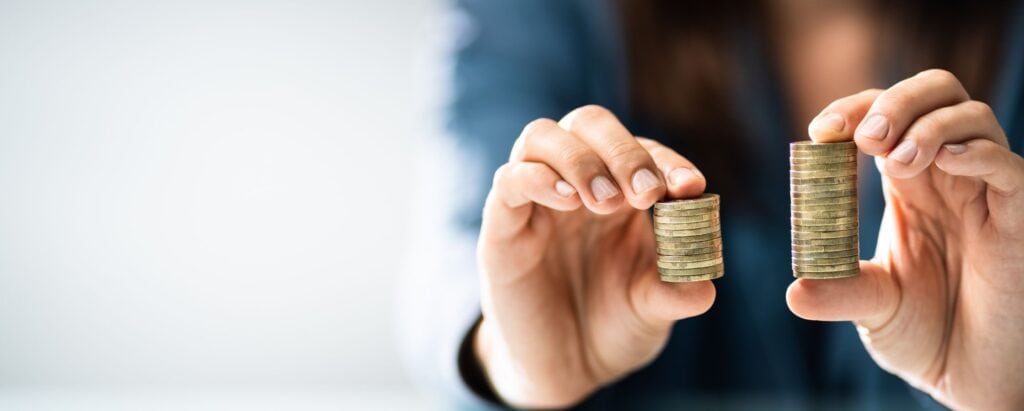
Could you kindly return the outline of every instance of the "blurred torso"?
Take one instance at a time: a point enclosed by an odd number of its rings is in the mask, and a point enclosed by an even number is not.
[[[879,29],[872,24],[871,12],[857,2],[818,2],[794,0],[772,2],[772,40],[779,66],[781,80],[787,93],[793,124],[805,125],[831,101],[873,87],[878,87],[875,71],[878,53],[876,33]]]

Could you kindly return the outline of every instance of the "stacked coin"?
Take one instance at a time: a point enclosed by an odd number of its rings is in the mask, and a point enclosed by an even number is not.
[[[655,203],[654,209],[654,227],[658,257],[657,262],[658,271],[662,280],[668,282],[688,282],[708,280],[722,277],[724,273],[721,233],[719,215],[719,196],[715,194],[705,194],[698,198]]]
[[[853,142],[830,143],[815,143],[807,142],[790,143],[791,221],[792,245],[792,266],[795,277],[819,279],[850,277],[859,274],[859,261],[857,173],[857,148]]]

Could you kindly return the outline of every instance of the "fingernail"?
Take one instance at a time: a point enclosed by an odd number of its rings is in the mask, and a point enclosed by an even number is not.
[[[812,123],[811,128],[821,130],[825,130],[835,132],[841,132],[845,128],[846,122],[843,116],[837,113],[829,113],[815,119]]]
[[[867,119],[857,130],[859,135],[866,138],[877,140],[881,140],[885,138],[889,129],[889,121],[882,115],[876,114]]]
[[[670,172],[668,176],[670,181],[672,185],[676,186],[680,186],[684,184],[689,180],[694,178],[698,175],[694,171],[688,168],[676,168]]]
[[[592,180],[591,187],[597,202],[601,202],[617,195],[619,191],[615,185],[607,178],[603,176],[598,176]]]
[[[658,187],[661,183],[659,179],[654,174],[654,173],[647,169],[640,169],[632,176],[632,185],[634,193],[642,193]]]
[[[573,195],[576,191],[570,184],[563,180],[560,180],[555,183],[555,189],[558,194],[564,197],[569,197]]]
[[[951,152],[953,154],[962,154],[967,151],[965,150],[967,149],[966,145],[962,144],[947,144],[943,147],[945,147],[947,151]]]
[[[896,147],[887,157],[903,164],[909,164],[913,161],[917,154],[918,150],[916,143],[912,140],[905,140]]]

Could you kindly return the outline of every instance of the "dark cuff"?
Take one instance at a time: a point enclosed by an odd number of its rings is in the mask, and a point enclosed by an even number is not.
[[[504,405],[491,385],[480,364],[480,362],[474,351],[474,339],[477,330],[481,324],[482,316],[479,316],[477,320],[463,339],[458,352],[458,366],[461,377],[468,388],[475,394],[481,398],[495,405]]]

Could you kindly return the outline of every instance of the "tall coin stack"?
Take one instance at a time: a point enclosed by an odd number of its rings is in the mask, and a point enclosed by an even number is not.
[[[691,282],[715,279],[723,276],[724,270],[719,212],[720,201],[718,194],[705,194],[698,198],[655,203],[654,209],[654,227],[658,257],[657,262],[658,271],[662,280],[668,282]]]
[[[853,142],[830,143],[815,143],[806,141],[790,143],[791,221],[792,245],[792,265],[794,276],[799,278],[828,279],[854,276],[859,273],[859,228],[857,182],[857,148]]]

